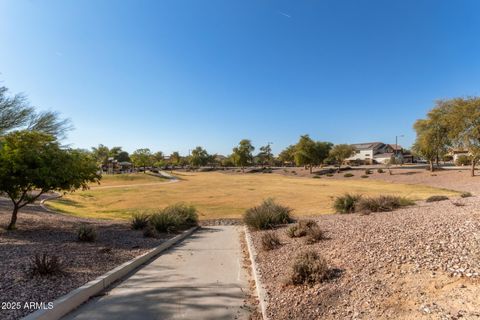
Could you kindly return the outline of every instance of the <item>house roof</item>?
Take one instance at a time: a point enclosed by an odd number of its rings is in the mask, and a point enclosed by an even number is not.
[[[401,145],[397,144],[398,145],[394,144],[388,144],[388,146],[389,146],[394,150],[401,151],[403,148]]]
[[[358,150],[368,150],[375,149],[385,144],[381,142],[368,142],[366,143],[362,143],[352,144],[353,147]]]
[[[393,153],[382,153],[374,155],[374,158],[389,158],[393,156],[395,154]]]

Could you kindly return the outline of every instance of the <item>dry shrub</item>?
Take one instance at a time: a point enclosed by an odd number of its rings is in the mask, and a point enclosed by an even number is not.
[[[465,192],[460,195],[462,198],[472,197],[473,196],[472,193],[468,192]]]
[[[385,212],[394,210],[404,206],[412,205],[415,203],[410,200],[403,197],[384,195],[382,195],[377,197],[373,197],[363,198],[358,201],[354,210],[366,213],[375,212]]]
[[[83,242],[94,242],[96,239],[97,235],[96,230],[93,226],[86,224],[81,224],[78,229],[77,231],[77,235],[78,241]]]
[[[261,239],[262,246],[263,250],[267,251],[272,250],[278,248],[281,244],[280,240],[276,232],[272,231],[269,231],[262,234]]]
[[[425,200],[427,201],[425,202],[433,202],[444,201],[450,199],[446,196],[440,195],[433,195],[435,196],[431,196]]]
[[[148,224],[149,222],[149,218],[150,218],[148,214],[144,212],[137,212],[133,214],[132,213],[131,224],[131,228],[134,230],[141,230],[145,228]]]
[[[355,207],[357,202],[361,199],[361,195],[354,194],[350,194],[346,193],[346,194],[336,197],[333,204],[333,207],[337,213],[351,213],[355,212]]]
[[[314,227],[307,229],[307,233],[306,242],[308,244],[312,244],[322,240],[326,238],[325,237],[324,233],[320,228],[318,225],[314,226]]]
[[[63,272],[63,266],[58,256],[54,255],[50,255],[44,252],[43,255],[36,254],[34,258],[31,261],[29,267],[29,272],[31,276],[41,276],[54,275],[59,274]]]
[[[262,204],[249,209],[245,212],[244,216],[244,220],[245,224],[255,230],[263,230],[270,229],[278,225],[284,224],[292,222],[292,219],[290,215],[292,209],[289,208],[276,203],[272,199],[264,200]]]
[[[309,251],[303,252],[297,255],[294,261],[292,268],[292,272],[290,278],[291,283],[295,285],[320,283],[328,279],[329,272],[327,263],[325,259],[314,251]]]

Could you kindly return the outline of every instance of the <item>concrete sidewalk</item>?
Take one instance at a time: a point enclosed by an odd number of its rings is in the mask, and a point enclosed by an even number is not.
[[[64,319],[140,319],[144,320],[153,319],[248,319],[248,313],[244,307],[244,294],[248,289],[246,272],[242,267],[242,255],[239,239],[242,228],[234,226],[217,226],[201,228],[191,236],[169,250],[116,286],[105,296],[93,299],[69,315]]]

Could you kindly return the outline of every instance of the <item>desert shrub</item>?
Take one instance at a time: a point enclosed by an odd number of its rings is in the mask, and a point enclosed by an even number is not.
[[[352,177],[355,175],[351,173],[346,173],[345,172],[344,177],[349,178],[347,177]]]
[[[471,165],[471,157],[466,155],[462,155],[458,156],[456,161],[455,162],[456,165],[458,166],[462,166]]]
[[[35,276],[37,275],[41,276],[52,275],[58,274],[63,272],[63,266],[58,256],[54,255],[50,255],[46,253],[44,253],[41,255],[36,254],[34,258],[32,258],[28,267],[28,271],[31,276]]]
[[[96,239],[97,235],[96,230],[93,226],[86,224],[81,224],[78,228],[77,233],[77,237],[78,241],[83,242],[94,242]]]
[[[322,177],[319,175],[314,175],[313,178],[318,179]]]
[[[154,224],[149,223],[144,227],[143,232],[143,236],[147,238],[154,238],[158,236],[158,234],[156,228],[152,225]]]
[[[329,173],[325,175],[328,177],[333,177],[334,175],[335,174]]]
[[[315,226],[313,226],[307,229],[307,233],[306,242],[308,244],[312,244],[324,239],[325,239],[325,237],[324,233],[320,228],[319,226],[315,224]]]
[[[292,210],[289,208],[276,203],[272,199],[268,199],[263,201],[263,203],[257,206],[247,209],[245,213],[243,218],[246,225],[256,230],[263,230],[272,228],[277,225],[289,223],[293,221],[290,215]]]
[[[373,173],[373,171],[369,169],[366,169],[365,171],[365,175],[368,175]]]
[[[341,196],[336,197],[333,204],[333,207],[337,213],[351,213],[355,212],[355,207],[357,202],[361,199],[361,195],[351,194],[348,194],[348,193]]]
[[[433,195],[435,196],[431,196],[425,200],[427,201],[425,202],[435,202],[447,200],[450,199],[446,196],[440,195]]]
[[[384,173],[385,171],[383,169],[379,168],[378,170],[377,168],[377,173]]]
[[[404,206],[413,205],[414,202],[406,198],[402,197],[385,195],[374,197],[368,197],[360,199],[356,204],[355,210],[366,213],[375,212],[382,212],[391,211],[399,208]]]
[[[288,227],[286,231],[287,236],[288,236],[292,238],[301,237],[307,236],[312,229],[319,229],[318,224],[313,220],[301,220],[296,224]]]
[[[307,251],[301,253],[297,255],[293,263],[292,272],[290,278],[291,283],[295,285],[304,284],[311,284],[318,283],[322,282],[328,278],[328,266],[325,259],[314,251]]]
[[[269,231],[262,234],[261,239],[262,246],[263,250],[267,251],[272,250],[280,246],[281,244],[280,240],[276,232],[272,231]]]
[[[468,192],[465,192],[460,195],[462,198],[472,197],[472,193]]]
[[[369,178],[369,176],[367,175],[362,175],[361,178]]]
[[[151,223],[157,232],[173,232],[189,228],[198,224],[198,216],[196,208],[182,203],[178,203],[167,207],[160,211],[151,215],[150,220]]]
[[[141,230],[145,228],[148,225],[149,221],[149,216],[147,213],[143,212],[137,212],[133,214],[132,213],[131,224],[131,228],[134,230]]]

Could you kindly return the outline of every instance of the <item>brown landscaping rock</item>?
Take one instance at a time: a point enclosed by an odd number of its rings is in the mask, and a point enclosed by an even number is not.
[[[48,303],[125,262],[157,246],[172,235],[162,235],[157,239],[143,237],[142,231],[131,231],[129,224],[124,222],[102,221],[83,219],[45,212],[36,205],[25,207],[20,213],[17,225],[18,230],[12,231],[0,230],[0,302],[21,302],[22,306],[26,302],[43,302]],[[34,255],[45,253],[58,255],[64,266],[64,273],[56,276],[40,277],[30,277],[25,269]],[[80,223],[92,224],[97,229],[97,240],[92,243],[77,242],[77,229]],[[16,319],[34,311],[21,308],[20,310],[12,310],[0,309],[0,319]],[[0,199],[0,226],[6,225],[10,216],[10,206],[7,200]]]
[[[427,204],[422,202],[417,206],[386,213],[377,213],[366,216],[356,215],[327,215],[316,218],[319,225],[326,233],[328,239],[309,245],[300,238],[288,238],[283,227],[277,230],[283,246],[273,251],[259,251],[258,261],[270,299],[268,312],[271,319],[452,319],[460,317],[470,319],[480,316],[480,200],[473,198],[455,200],[465,205],[459,207],[448,201]],[[309,286],[285,286],[285,279],[288,275],[295,255],[308,248],[314,250],[325,257],[330,268],[337,270],[339,276],[326,282]],[[256,248],[261,248],[261,232],[252,232]]]

